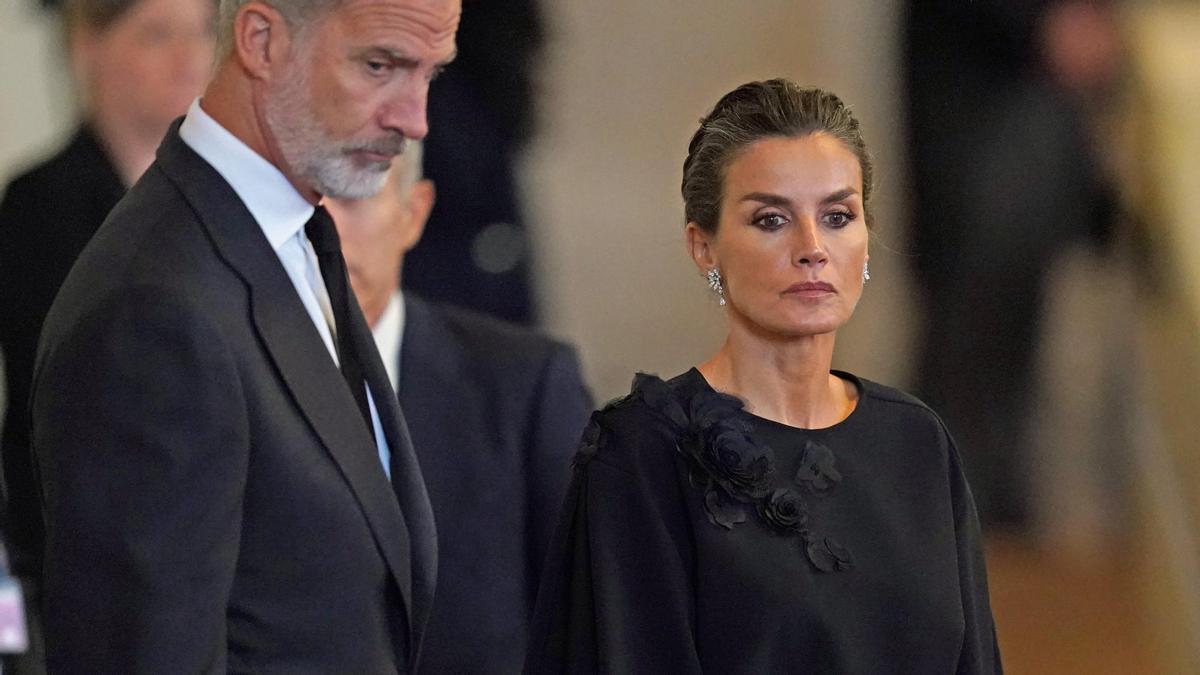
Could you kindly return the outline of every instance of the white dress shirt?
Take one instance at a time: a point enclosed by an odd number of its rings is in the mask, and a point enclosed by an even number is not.
[[[405,322],[405,309],[402,291],[397,290],[392,297],[372,329],[374,339],[379,352],[384,362],[393,390],[399,392],[399,379],[402,339]]]
[[[314,206],[306,201],[278,169],[218,123],[202,109],[198,98],[190,107],[179,131],[181,139],[216,170],[232,188],[257,222],[279,259],[335,364],[338,360],[334,339],[337,329],[327,291],[322,279],[316,254],[303,229],[314,212]],[[378,452],[385,471],[390,479],[390,452],[371,392],[367,387],[367,395]]]

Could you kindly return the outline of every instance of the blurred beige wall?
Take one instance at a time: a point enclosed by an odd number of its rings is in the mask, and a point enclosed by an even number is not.
[[[0,124],[0,191],[13,174],[53,147],[66,134],[72,119],[72,105],[61,60],[58,56],[57,24],[48,14],[37,9],[36,0],[0,0]],[[5,388],[0,383],[0,411],[6,404]],[[2,354],[0,355],[0,376],[3,372]]]
[[[36,0],[0,0],[0,93],[0,169],[0,189],[15,172],[37,159],[62,139],[71,126],[74,116],[74,104],[71,97],[63,60],[59,55],[58,25],[50,13],[41,11]]]
[[[906,358],[911,332],[905,260],[894,251],[904,244],[900,214],[902,145],[898,73],[897,0],[850,0],[831,2],[694,0],[687,2],[557,0],[546,3],[552,42],[543,60],[542,133],[525,160],[524,185],[529,220],[534,227],[540,297],[549,328],[579,344],[589,378],[600,401],[624,393],[637,369],[673,375],[700,361],[716,349],[724,332],[723,316],[684,251],[680,178],[686,146],[700,119],[724,92],[745,81],[780,76],[832,89],[851,104],[865,126],[868,143],[877,159],[880,186],[876,205],[879,235],[871,247],[872,278],[855,318],[840,337],[837,365],[874,379],[903,384],[908,372]]]

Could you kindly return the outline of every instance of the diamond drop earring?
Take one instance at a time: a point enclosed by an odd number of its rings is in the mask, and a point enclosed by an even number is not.
[[[869,261],[864,263],[864,267],[862,275],[863,280],[864,284],[870,280]]]
[[[724,295],[724,289],[721,274],[717,268],[711,268],[706,274],[707,281],[710,287],[719,297],[719,306],[726,306],[726,301]]]

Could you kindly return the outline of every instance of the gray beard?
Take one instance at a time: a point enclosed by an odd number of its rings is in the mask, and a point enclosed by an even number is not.
[[[307,93],[307,77],[289,78],[273,96],[267,98],[265,104],[265,118],[275,138],[282,156],[298,177],[309,182],[314,190],[324,196],[345,199],[363,199],[378,194],[386,181],[390,163],[384,162],[363,167],[357,166],[348,152],[366,148],[373,148],[385,152],[403,147],[403,140],[368,143],[352,143],[339,147],[338,142],[330,138],[314,114]]]

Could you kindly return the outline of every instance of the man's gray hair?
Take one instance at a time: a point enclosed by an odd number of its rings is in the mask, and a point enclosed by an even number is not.
[[[332,10],[341,4],[342,0],[258,0],[278,10],[293,32],[303,29],[313,17]],[[251,0],[220,0],[218,13],[217,36],[217,48],[216,52],[218,59],[223,58],[232,51],[234,41],[233,37],[234,21],[238,11]]]

